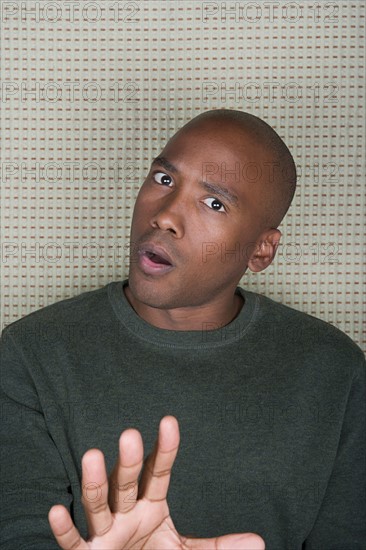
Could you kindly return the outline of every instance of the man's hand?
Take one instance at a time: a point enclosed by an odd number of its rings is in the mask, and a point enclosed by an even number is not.
[[[49,524],[61,549],[70,550],[100,549],[107,550],[155,550],[220,549],[263,550],[265,546],[262,538],[252,533],[227,535],[209,539],[186,538],[177,532],[171,519],[166,498],[170,480],[171,471],[179,446],[179,429],[177,420],[172,416],[166,416],[160,422],[159,435],[152,454],[146,459],[140,482],[138,478],[143,464],[143,445],[141,434],[135,429],[124,430],[119,441],[119,459],[108,482],[103,454],[97,449],[91,449],[84,454],[82,461],[82,479],[83,495],[82,500],[87,520],[90,538],[87,542],[82,539],[71,518],[67,509],[61,505],[56,505],[51,508],[49,514]]]

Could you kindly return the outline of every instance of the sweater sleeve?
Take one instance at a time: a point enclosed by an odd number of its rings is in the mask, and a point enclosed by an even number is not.
[[[365,378],[366,364],[363,356],[360,367],[354,377],[350,390],[335,461],[322,504],[317,518],[303,546],[303,550],[366,550],[366,544],[366,424],[366,389]]]
[[[0,342],[1,386],[0,390],[1,410],[1,451],[0,546],[1,550],[49,550],[59,548],[48,523],[48,513],[53,504],[63,504],[70,510],[72,503],[72,494],[69,480],[60,455],[49,433],[27,362],[23,357],[8,331],[4,329]]]

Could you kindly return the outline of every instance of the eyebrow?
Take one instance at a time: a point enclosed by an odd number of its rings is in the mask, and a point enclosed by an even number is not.
[[[207,190],[211,191],[220,196],[224,198],[233,206],[238,207],[239,203],[238,197],[227,188],[221,184],[216,183],[212,183],[201,181],[198,183]],[[152,164],[158,164],[173,173],[180,172],[177,168],[164,157],[160,156],[153,160]]]
[[[215,194],[220,196],[224,198],[232,205],[236,207],[240,206],[239,205],[238,197],[230,191],[225,187],[220,184],[201,181],[203,182],[199,182],[201,186],[202,186],[206,189],[215,193]]]
[[[177,173],[178,171],[179,170],[164,157],[160,156],[158,157],[157,157],[153,160],[152,164],[158,164],[164,167],[168,170],[174,173]]]

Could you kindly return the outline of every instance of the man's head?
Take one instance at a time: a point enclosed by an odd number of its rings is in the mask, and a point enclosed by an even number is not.
[[[256,272],[264,270],[273,260],[281,235],[277,228],[290,205],[296,187],[296,170],[291,154],[281,139],[270,126],[255,116],[243,112],[223,109],[202,113],[180,129],[169,141],[154,162],[136,200],[131,231],[131,256],[129,286],[134,298],[151,307],[166,309],[199,306],[216,299],[223,300],[234,293],[239,280],[248,268]],[[161,265],[168,260],[171,265]],[[164,251],[170,257],[164,259]]]

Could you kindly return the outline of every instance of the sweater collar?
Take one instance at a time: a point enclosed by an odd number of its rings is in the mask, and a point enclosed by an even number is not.
[[[237,317],[227,325],[221,327],[213,320],[205,325],[202,330],[180,331],[158,328],[145,321],[136,313],[128,301],[123,290],[128,283],[128,278],[122,281],[112,282],[109,286],[109,298],[116,314],[121,323],[136,337],[156,346],[182,348],[208,348],[225,346],[241,339],[246,333],[258,315],[259,305],[259,295],[239,287],[235,290],[244,298],[244,303]]]

